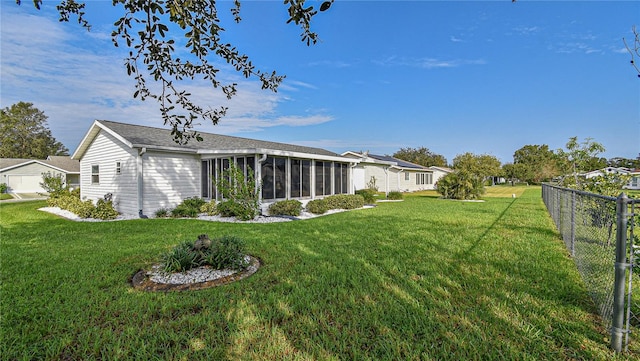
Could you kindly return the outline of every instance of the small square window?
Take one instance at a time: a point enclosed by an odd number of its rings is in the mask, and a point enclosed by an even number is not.
[[[92,165],[91,172],[91,183],[94,184],[99,184],[99,165]]]

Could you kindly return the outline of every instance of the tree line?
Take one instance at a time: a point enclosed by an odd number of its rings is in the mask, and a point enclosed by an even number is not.
[[[577,174],[609,167],[636,169],[640,168],[640,157],[633,159],[618,157],[608,159],[599,155],[605,151],[605,147],[591,138],[581,141],[576,137],[570,137],[564,149],[551,150],[547,144],[537,145],[526,145],[515,151],[513,155],[513,162],[502,164],[497,157],[485,154],[479,155],[467,152],[456,156],[451,164],[447,163],[447,159],[442,155],[432,152],[427,147],[409,148],[402,148],[393,154],[393,157],[427,167],[431,166],[444,167],[449,167],[455,170],[464,170],[481,176],[485,178],[494,177],[501,177],[510,182],[520,182],[530,184],[539,184],[543,182],[547,182],[559,177],[570,175],[575,179]]]

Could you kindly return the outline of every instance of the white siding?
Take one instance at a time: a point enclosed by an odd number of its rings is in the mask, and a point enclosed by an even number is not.
[[[156,210],[163,208],[173,209],[186,198],[200,196],[200,180],[201,176],[200,172],[201,162],[199,156],[188,154],[165,153],[148,151],[143,157],[144,180],[143,213],[148,216],[152,217]]]
[[[101,131],[90,145],[80,161],[81,174],[80,179],[81,198],[96,201],[108,193],[112,193],[114,206],[117,211],[124,214],[138,214],[137,198],[136,165],[137,150],[130,148],[106,132]],[[92,184],[92,165],[99,165],[99,184]],[[116,175],[116,161],[121,163],[121,173]]]
[[[352,181],[354,188],[354,190],[358,190],[363,189],[366,187],[365,175],[365,170],[363,166],[359,165],[354,168],[353,169],[352,177]]]
[[[389,166],[379,165],[365,164],[364,166],[365,172],[365,176],[364,180],[365,184],[365,188],[370,182],[373,176],[375,178],[375,182],[376,186],[380,192],[388,192],[387,185],[388,184],[387,177],[387,173],[384,169]]]
[[[436,185],[439,179],[447,175],[448,173],[434,169],[433,174],[433,188],[431,189],[435,189],[435,185]]]

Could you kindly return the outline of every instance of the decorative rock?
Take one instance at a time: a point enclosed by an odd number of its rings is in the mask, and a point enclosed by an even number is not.
[[[206,233],[201,235],[199,235],[197,240],[194,244],[194,248],[195,250],[208,249],[211,245],[211,241]]]
[[[154,265],[150,271],[141,270],[134,275],[132,281],[133,288],[148,291],[197,290],[226,284],[243,279],[257,272],[260,266],[260,261],[256,258],[248,255],[244,258],[249,262],[249,266],[243,271],[227,270],[215,270],[209,267],[201,267],[180,273],[169,273],[163,272],[160,265]]]

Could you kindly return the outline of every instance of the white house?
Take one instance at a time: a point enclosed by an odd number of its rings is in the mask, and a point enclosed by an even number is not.
[[[640,190],[640,169],[633,170],[628,168],[620,167],[608,167],[601,169],[592,171],[581,174],[587,179],[603,175],[604,174],[618,174],[627,175],[631,177],[630,182],[623,188],[627,189]]]
[[[74,187],[78,186],[79,182],[80,166],[78,160],[73,160],[67,156],[50,156],[45,160],[35,159],[0,158],[0,183],[7,183],[8,192],[13,193],[45,193],[45,190],[39,185],[43,181],[42,174],[47,173],[53,175],[62,175],[67,185]]]
[[[350,181],[352,168],[358,161],[323,149],[207,133],[200,133],[203,139],[199,142],[193,140],[185,146],[173,142],[170,130],[108,121],[98,120],[93,123],[71,158],[80,161],[80,181],[81,197],[95,201],[110,193],[117,211],[124,214],[153,215],[157,209],[174,207],[187,198],[196,197],[220,200],[220,195],[216,190],[215,181],[232,161],[245,172],[252,172],[259,185],[260,196],[263,207],[273,202],[288,199],[298,199],[303,202],[333,194],[354,194]]]
[[[393,191],[410,192],[414,191],[435,189],[436,182],[443,176],[453,171],[443,167],[426,167],[389,156],[374,155],[367,152],[360,153],[358,152],[349,151],[342,154],[345,157],[353,158],[359,162],[354,167],[352,180],[354,190],[362,189],[374,186],[380,191],[387,193]]]

